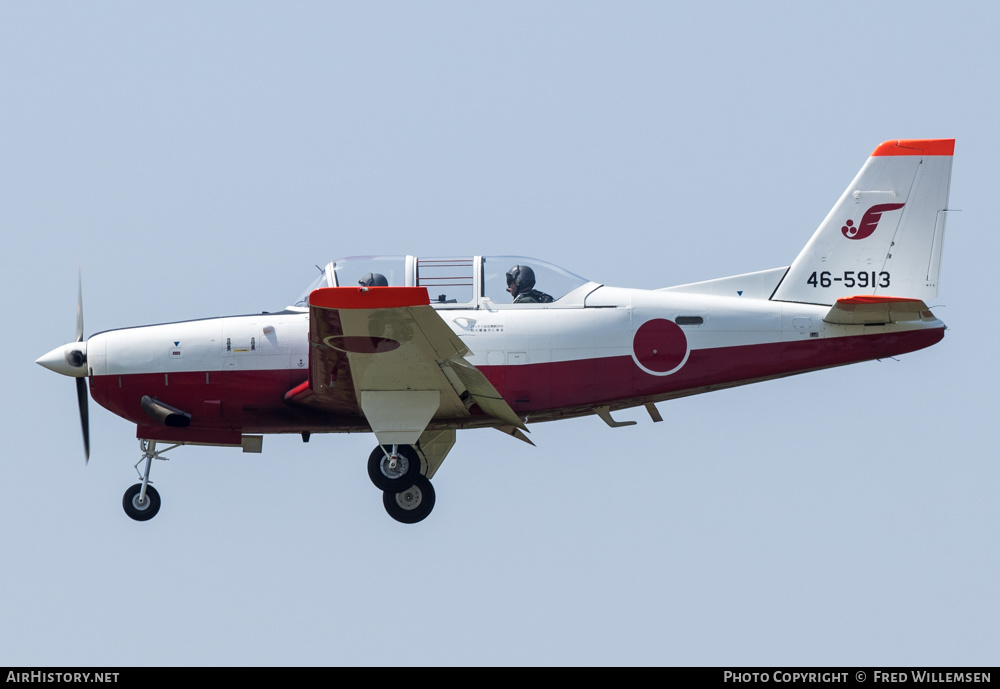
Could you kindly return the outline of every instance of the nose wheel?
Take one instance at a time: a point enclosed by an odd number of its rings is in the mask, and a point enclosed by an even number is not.
[[[155,517],[160,507],[160,498],[158,492],[151,486],[146,486],[145,496],[142,496],[142,483],[137,483],[126,490],[123,499],[123,508],[129,517],[137,521],[145,521]]]

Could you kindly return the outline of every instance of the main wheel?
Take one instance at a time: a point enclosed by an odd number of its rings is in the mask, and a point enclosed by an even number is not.
[[[154,517],[157,513],[161,505],[161,501],[157,491],[152,486],[147,484],[145,496],[145,500],[140,503],[139,498],[142,486],[141,483],[134,485],[127,489],[123,497],[123,507],[127,515],[131,518],[138,521],[145,521]]]
[[[395,468],[390,467],[390,460],[382,446],[376,446],[368,459],[368,470],[369,476],[374,485],[382,491],[399,492],[412,485],[416,477],[420,475],[420,460],[415,450],[410,445],[402,445],[397,447],[397,462]]]
[[[418,475],[411,486],[405,490],[398,492],[387,491],[383,493],[383,503],[388,514],[397,521],[407,524],[412,524],[421,521],[427,517],[433,509],[435,501],[435,493],[431,482],[422,475]]]

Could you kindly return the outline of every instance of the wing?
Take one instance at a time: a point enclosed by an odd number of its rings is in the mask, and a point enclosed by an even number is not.
[[[348,416],[364,416],[381,444],[414,444],[431,422],[453,421],[457,424],[470,417],[473,403],[500,426],[524,427],[523,423],[484,376],[464,358],[471,352],[431,307],[425,287],[338,287],[317,289],[310,294],[310,335],[309,380],[285,394],[285,401]]]
[[[825,322],[833,324],[854,325],[889,323],[920,320],[933,321],[935,317],[923,301],[916,299],[876,296],[855,296],[838,299],[824,318]]]

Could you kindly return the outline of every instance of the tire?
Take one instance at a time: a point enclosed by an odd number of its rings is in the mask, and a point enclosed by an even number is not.
[[[394,493],[403,491],[412,485],[420,473],[421,462],[415,450],[410,445],[403,445],[397,447],[397,467],[395,471],[388,468],[389,461],[382,446],[377,446],[372,452],[368,461],[368,474],[373,484],[381,490]]]
[[[435,492],[431,483],[425,476],[418,475],[412,484],[406,490],[397,492],[387,491],[383,493],[383,504],[388,514],[397,521],[406,524],[413,524],[421,521],[427,517],[433,509],[435,501]]]
[[[145,505],[141,505],[137,502],[142,488],[141,484],[136,484],[127,489],[123,497],[123,507],[127,515],[134,520],[139,521],[146,521],[153,518],[157,513],[161,505],[161,501],[157,491],[151,485],[147,485]]]

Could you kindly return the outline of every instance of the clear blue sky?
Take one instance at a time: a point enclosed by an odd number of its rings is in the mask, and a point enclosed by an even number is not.
[[[997,320],[986,302],[996,287],[997,234],[998,10],[988,3],[330,2],[0,2],[0,221],[5,324],[0,469],[0,665],[381,664],[994,665],[1000,643],[997,466]],[[438,504],[427,522],[407,528],[388,519],[363,464],[375,442],[367,435],[266,438],[261,456],[228,449],[183,448],[152,470],[164,507],[150,523],[131,522],[120,508],[139,456],[134,426],[91,404],[91,464],[84,466],[73,383],[32,363],[73,336],[78,265],[82,266],[86,332],[140,324],[279,309],[295,298],[321,265],[339,256],[388,253],[533,255],[605,284],[652,288],[788,265],[876,145],[889,138],[957,138],[941,292],[934,308],[950,329],[942,344],[912,355],[660,404],[665,422],[653,425],[641,410],[620,415],[640,424],[612,430],[595,417],[532,427],[536,449],[489,430],[464,432],[436,479]]]

